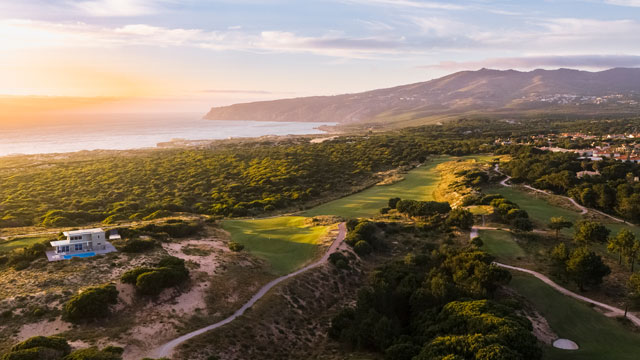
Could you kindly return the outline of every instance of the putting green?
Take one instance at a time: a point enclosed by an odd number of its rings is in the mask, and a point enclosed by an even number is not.
[[[503,230],[479,230],[479,236],[483,242],[482,250],[494,256],[500,261],[504,260],[510,263],[519,257],[523,257],[526,255],[524,250],[515,242],[511,233]]]
[[[565,338],[576,342],[581,349],[575,351],[561,350],[549,346],[545,347],[544,359],[553,360],[627,360],[638,359],[640,348],[640,334],[630,331],[616,320],[597,312],[584,303],[577,300],[563,295],[534,277],[514,271],[512,280],[509,286],[515,289],[530,301],[540,313],[544,316],[555,333],[561,338]]]
[[[330,226],[314,226],[307,223],[309,219],[297,216],[298,217],[280,217],[267,219],[247,220],[227,220],[222,222],[222,227],[231,234],[232,240],[242,244],[253,254],[266,260],[271,264],[274,273],[279,275],[291,272],[300,267],[318,255],[320,241],[330,231]]]

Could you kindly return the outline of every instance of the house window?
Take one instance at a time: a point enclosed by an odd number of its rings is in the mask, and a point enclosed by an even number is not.
[[[82,244],[75,244],[75,251],[81,251],[82,249]]]
[[[66,253],[64,252],[69,252],[69,246],[60,246],[59,248],[59,252]]]

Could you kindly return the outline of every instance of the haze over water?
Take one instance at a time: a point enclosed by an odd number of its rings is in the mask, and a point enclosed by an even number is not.
[[[196,140],[225,139],[232,137],[258,137],[266,135],[286,135],[323,134],[317,127],[334,124],[306,122],[225,121],[202,120],[200,114],[166,114],[86,115],[87,121],[70,121],[61,123],[41,125],[24,125],[0,126],[0,156],[15,154],[29,154],[58,153],[100,149],[109,150],[119,150],[155,147],[158,143],[178,139]]]

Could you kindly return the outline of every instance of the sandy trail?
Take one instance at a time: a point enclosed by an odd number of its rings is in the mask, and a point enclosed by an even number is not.
[[[154,358],[168,357],[173,351],[175,347],[190,339],[207,332],[225,325],[233,321],[237,318],[243,315],[245,311],[251,307],[271,289],[281,282],[296,276],[306,271],[324,264],[328,261],[329,256],[336,251],[343,241],[346,235],[346,223],[339,223],[339,233],[330,247],[321,259],[296,271],[273,280],[265,285],[246,303],[232,315],[225,319],[215,323],[181,336],[166,343],[155,349],[152,353]]]

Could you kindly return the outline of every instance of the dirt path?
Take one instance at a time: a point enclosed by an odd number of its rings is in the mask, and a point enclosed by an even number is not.
[[[232,315],[227,318],[216,323],[183,335],[160,346],[152,352],[152,356],[156,358],[166,357],[170,355],[177,346],[190,339],[207,332],[225,325],[233,321],[237,318],[243,315],[244,312],[251,307],[271,289],[281,282],[298,275],[306,271],[326,263],[330,255],[335,252],[342,243],[346,235],[346,223],[339,223],[339,233],[330,247],[321,259],[296,271],[273,280],[265,285],[246,303]]]
[[[576,207],[580,210],[582,215],[586,214],[590,211],[609,218],[617,222],[625,223],[625,220],[616,217],[606,213],[600,211],[595,209],[588,208],[580,204],[572,198],[565,196],[561,195],[551,194],[546,191],[539,189],[533,187],[529,185],[524,185],[522,186],[530,190],[552,196],[557,196],[565,199],[569,201]],[[499,183],[501,185],[507,187],[511,187],[512,185],[506,183],[512,178],[505,174],[500,171],[497,163],[494,169],[498,173],[507,177]],[[628,223],[631,226],[635,226],[634,224]]]

